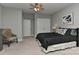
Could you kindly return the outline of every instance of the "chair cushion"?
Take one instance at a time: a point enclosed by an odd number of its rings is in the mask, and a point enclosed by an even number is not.
[[[11,38],[12,37],[12,33],[10,29],[6,29],[4,30],[3,31],[3,36],[5,36],[7,38]]]
[[[16,39],[16,37],[13,37],[9,38],[10,41],[12,41]]]

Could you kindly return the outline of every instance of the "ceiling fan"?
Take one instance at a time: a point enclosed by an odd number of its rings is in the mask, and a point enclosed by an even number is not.
[[[44,10],[43,5],[41,4],[36,3],[34,4],[29,4],[33,7],[29,9],[33,9],[35,12],[39,12],[43,10]]]

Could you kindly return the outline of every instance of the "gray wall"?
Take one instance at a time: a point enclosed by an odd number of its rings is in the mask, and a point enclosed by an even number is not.
[[[3,8],[2,12],[3,10],[2,15],[2,21],[3,25],[2,23],[3,27],[3,28],[7,28],[7,27],[12,29],[13,33],[14,33],[18,36],[18,40],[21,41],[22,39],[22,10],[13,8],[9,8],[3,7]]]
[[[2,28],[2,7],[0,5],[0,28]]]
[[[77,28],[78,27],[79,29],[79,4],[75,3],[77,4],[74,4],[63,9],[52,16],[52,27],[56,25],[61,27],[65,27],[68,28],[66,27],[73,28]],[[72,13],[73,18],[74,22],[72,25],[68,25],[62,24],[62,18],[61,17],[66,14],[69,14],[67,13]]]

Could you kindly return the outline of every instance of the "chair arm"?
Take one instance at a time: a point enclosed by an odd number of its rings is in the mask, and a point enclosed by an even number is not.
[[[12,37],[16,37],[18,35],[12,34]]]

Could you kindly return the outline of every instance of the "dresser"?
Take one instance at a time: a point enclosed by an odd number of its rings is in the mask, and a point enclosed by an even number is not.
[[[0,29],[0,52],[3,48],[2,39],[2,31],[4,30]]]

